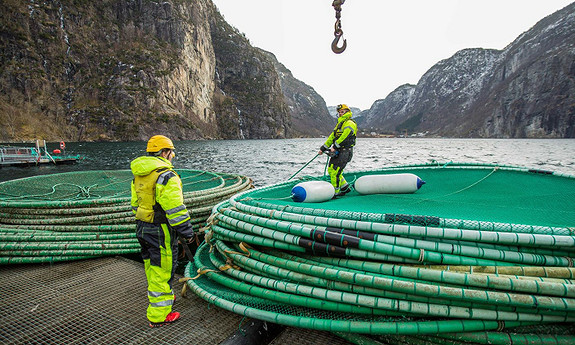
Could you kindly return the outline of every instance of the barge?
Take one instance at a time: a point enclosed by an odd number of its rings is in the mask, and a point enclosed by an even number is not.
[[[36,143],[34,147],[28,147],[6,146],[0,147],[0,167],[9,166],[34,166],[42,164],[71,164],[75,163],[80,159],[80,155],[63,155],[62,153],[65,148],[65,143],[60,141],[60,149],[54,149],[51,155],[48,151],[45,140],[36,140]]]

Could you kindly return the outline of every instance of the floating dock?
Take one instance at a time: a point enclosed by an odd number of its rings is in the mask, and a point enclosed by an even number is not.
[[[32,166],[44,164],[71,164],[75,163],[80,159],[80,155],[61,155],[62,151],[58,149],[54,150],[52,155],[47,150],[46,142],[37,140],[35,146],[36,147],[18,147],[8,146],[0,147],[0,167],[7,166]],[[60,146],[63,150],[65,147],[65,143],[61,141]]]

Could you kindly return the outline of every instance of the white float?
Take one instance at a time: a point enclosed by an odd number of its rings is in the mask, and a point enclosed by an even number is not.
[[[335,193],[335,190],[331,183],[324,181],[308,181],[299,183],[292,188],[292,199],[297,202],[313,203],[318,202],[323,202],[332,199]]]
[[[357,192],[361,194],[398,194],[413,193],[420,189],[425,182],[416,175],[409,173],[401,173],[399,174],[371,175],[360,176],[354,183],[354,187]]]

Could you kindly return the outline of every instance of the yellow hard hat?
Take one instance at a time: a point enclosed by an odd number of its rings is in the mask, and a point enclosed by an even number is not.
[[[149,152],[157,152],[161,150],[166,148],[174,150],[175,148],[172,141],[168,138],[166,136],[160,135],[155,135],[150,138],[147,144],[147,148],[146,151]]]
[[[339,112],[341,110],[346,110],[350,111],[350,108],[345,104],[339,104],[337,107],[337,111]]]

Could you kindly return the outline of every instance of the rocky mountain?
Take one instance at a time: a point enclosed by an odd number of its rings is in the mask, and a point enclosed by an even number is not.
[[[385,98],[375,102],[370,109],[361,113],[361,125],[365,128],[387,133],[419,132],[437,136],[517,138],[575,138],[575,24],[575,2],[561,10],[545,18],[502,50],[468,49],[460,51],[450,58],[439,62],[423,75],[417,84],[400,86]]]
[[[270,54],[251,46],[247,38],[226,22],[210,0],[172,0],[159,2],[148,0],[105,0],[92,2],[81,0],[4,0],[0,10],[0,142],[36,139],[79,141],[92,140],[146,140],[151,134],[164,133],[175,139],[246,138],[281,138],[319,135],[328,116],[324,101],[312,88],[297,80]]]
[[[291,116],[291,126],[295,136],[304,134],[310,136],[324,136],[333,130],[334,123],[333,119],[328,112],[328,108],[324,100],[312,87],[293,77],[291,71],[278,61],[274,55],[268,52],[263,51],[274,63],[275,69],[279,75],[281,88]]]
[[[282,93],[279,75],[275,70],[274,62],[262,51],[251,46],[248,40],[236,30],[227,24],[222,17],[218,16],[210,23],[212,43],[215,51],[215,72],[216,86],[214,108],[215,112],[218,116],[218,123],[224,137],[244,139],[251,138],[286,138],[290,132],[290,123],[288,115],[288,109]]]

